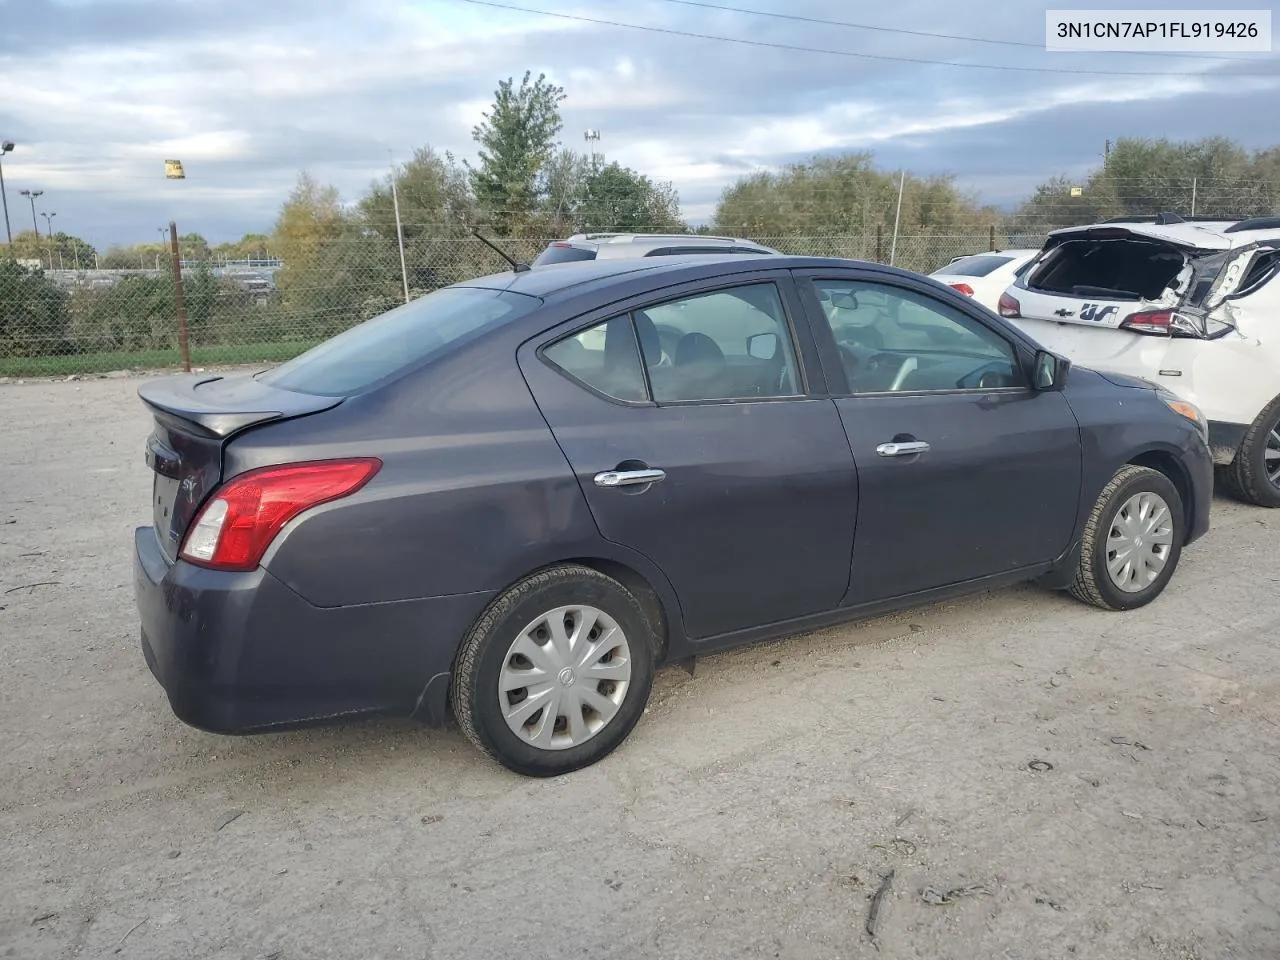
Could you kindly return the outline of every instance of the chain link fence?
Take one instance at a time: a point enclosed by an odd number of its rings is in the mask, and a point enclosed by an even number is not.
[[[476,238],[440,239],[417,238],[406,244],[403,271],[397,244],[380,236],[318,242],[299,260],[183,262],[179,271],[191,362],[195,366],[280,362],[347,328],[405,302],[405,284],[411,299],[451,283],[509,269],[502,257]],[[35,261],[16,260],[0,254],[0,377],[64,375],[130,369],[157,369],[181,364],[175,276],[171,263],[161,256],[135,269],[49,269]],[[869,235],[750,237],[788,254],[838,257],[887,262],[927,274],[959,256],[1012,245],[1039,246],[1044,237],[1007,238],[991,230],[972,236],[892,236],[884,228]],[[497,242],[512,256],[526,262],[539,255],[549,239],[504,239]]]

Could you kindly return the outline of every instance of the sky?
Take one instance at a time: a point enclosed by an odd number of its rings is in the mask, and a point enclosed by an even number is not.
[[[603,155],[677,187],[686,218],[705,222],[723,188],[745,174],[829,153],[872,150],[878,166],[924,174],[948,173],[986,202],[1008,207],[1054,175],[1080,176],[1100,162],[1107,138],[1227,136],[1255,149],[1280,141],[1274,120],[1280,68],[1276,53],[1221,59],[1114,53],[1045,52],[1045,6],[1028,0],[903,0],[881,5],[834,0],[709,0],[705,3],[875,26],[878,31],[740,13],[665,0],[509,0],[514,6],[650,27],[645,31],[444,0],[0,0],[0,137],[18,145],[2,162],[13,230],[30,228],[31,209],[19,190],[44,190],[35,210],[56,213],[54,226],[99,245],[155,241],[169,219],[216,242],[270,229],[281,203],[304,168],[353,203],[370,183],[421,145],[473,158],[472,132],[501,78],[543,72],[567,92],[562,143],[585,150],[583,131],[598,128]],[[825,53],[687,37],[662,30],[837,52]],[[188,179],[165,181],[163,160],[181,159]],[[1001,43],[923,36],[895,31],[974,37]],[[1105,75],[1039,71],[1107,71]]]

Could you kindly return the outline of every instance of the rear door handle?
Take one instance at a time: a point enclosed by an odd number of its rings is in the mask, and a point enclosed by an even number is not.
[[[929,443],[922,441],[900,441],[883,443],[876,447],[876,451],[879,456],[886,457],[894,457],[911,456],[927,452],[930,448]]]
[[[634,485],[651,484],[665,479],[665,471],[658,469],[640,469],[642,470],[608,471],[599,473],[593,478],[596,485],[605,488],[611,488]]]

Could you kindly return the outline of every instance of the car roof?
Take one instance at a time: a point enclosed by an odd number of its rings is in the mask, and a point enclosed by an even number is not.
[[[831,267],[870,269],[885,273],[911,277],[916,275],[901,269],[868,262],[818,257],[731,254],[722,256],[712,255],[673,256],[649,259],[610,259],[573,262],[514,272],[508,271],[456,283],[454,287],[476,287],[514,292],[547,300],[588,292],[592,288],[604,287],[617,279],[642,273],[654,280],[656,286],[707,277],[757,271]]]
[[[1271,222],[1275,218],[1256,218],[1252,220],[1223,219],[1219,220],[1200,220],[1177,223],[1139,222],[1127,219],[1119,219],[1109,222],[1060,229],[1050,233],[1049,238],[1057,240],[1069,239],[1098,231],[1112,231],[1167,242],[1178,246],[1210,250],[1228,250],[1234,247],[1246,246],[1264,239],[1280,238],[1280,227]]]
[[[747,240],[723,236],[700,234],[623,233],[587,233],[574,235],[561,242],[575,244],[602,245],[625,244],[644,244],[667,245],[674,243],[689,245],[697,245],[718,246],[740,244],[759,245]]]

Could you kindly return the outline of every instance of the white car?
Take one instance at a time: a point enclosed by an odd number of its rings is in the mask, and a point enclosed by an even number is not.
[[[1040,253],[1040,249],[1017,249],[983,253],[955,258],[947,265],[931,274],[931,278],[945,284],[974,299],[992,311],[996,311],[999,297],[1018,276],[1021,270]]]
[[[1091,367],[1132,375],[1161,385],[1200,408],[1209,421],[1209,441],[1223,486],[1237,497],[1262,506],[1280,507],[1280,278],[1280,217],[1188,221],[1172,213],[1157,217],[1127,218],[1051,233],[1041,254],[1001,297],[997,310],[1049,349]]]

